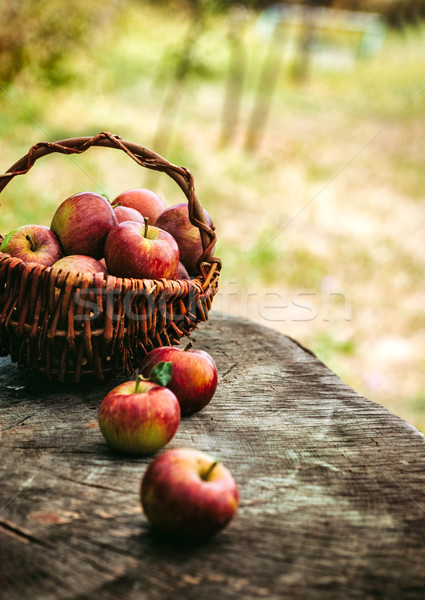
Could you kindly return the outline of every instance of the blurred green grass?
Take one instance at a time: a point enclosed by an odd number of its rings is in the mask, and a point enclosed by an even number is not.
[[[424,236],[424,210],[425,102],[423,70],[424,27],[388,33],[380,53],[345,70],[314,68],[303,83],[292,80],[289,61],[283,61],[273,93],[261,89],[269,114],[256,151],[246,151],[245,142],[268,47],[258,34],[254,13],[248,13],[240,34],[243,50],[244,86],[234,136],[227,145],[220,144],[227,77],[231,55],[228,20],[221,14],[210,15],[200,37],[191,44],[187,75],[179,80],[172,78],[193,25],[186,11],[167,13],[160,5],[129,2],[91,46],[89,38],[65,54],[55,68],[60,70],[61,77],[45,78],[42,68],[31,65],[0,92],[0,131],[1,171],[5,170],[35,143],[109,130],[164,154],[170,161],[189,167],[194,174],[199,198],[215,220],[218,234],[217,254],[223,259],[220,296],[213,306],[262,322],[296,338],[311,348],[352,387],[425,430],[424,385],[425,360],[423,282],[425,273]],[[0,229],[2,233],[28,221],[49,224],[54,209],[67,195],[87,189],[107,194],[111,199],[128,187],[147,185],[161,194],[169,205],[182,201],[182,194],[172,181],[142,169],[119,152],[95,148],[79,157],[52,156],[41,160],[26,177],[16,178],[1,195]]]

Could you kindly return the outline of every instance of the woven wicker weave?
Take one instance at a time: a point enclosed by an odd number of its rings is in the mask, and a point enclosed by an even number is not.
[[[93,137],[74,138],[53,143],[38,143],[0,178],[0,193],[13,177],[27,173],[37,159],[50,153],[79,154],[96,145],[122,150],[141,166],[166,173],[178,184],[188,200],[189,216],[192,224],[199,228],[204,251],[198,263],[200,274],[193,280],[154,280],[123,278],[100,274],[70,273],[65,275],[56,269],[26,263],[0,252],[0,356],[10,355],[19,366],[42,372],[48,377],[62,381],[71,377],[78,382],[84,373],[91,373],[102,379],[108,373],[129,374],[138,368],[140,359],[155,346],[178,344],[183,336],[189,335],[199,322],[207,320],[213,297],[217,291],[221,260],[212,256],[216,238],[215,232],[205,223],[204,211],[195,193],[193,176],[187,169],[173,165],[152,151],[104,131]]]

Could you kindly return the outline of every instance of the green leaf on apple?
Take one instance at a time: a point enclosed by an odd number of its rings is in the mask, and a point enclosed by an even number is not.
[[[164,387],[170,382],[172,375],[173,366],[171,361],[161,361],[154,366],[149,373],[148,380]]]

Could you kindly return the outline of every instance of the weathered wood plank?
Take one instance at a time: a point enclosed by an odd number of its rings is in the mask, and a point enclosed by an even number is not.
[[[8,599],[117,598],[159,599],[181,597],[186,599],[233,598],[422,598],[425,585],[425,439],[421,433],[380,406],[365,399],[344,384],[309,352],[282,335],[240,319],[226,319],[212,313],[210,321],[193,335],[197,346],[210,352],[217,361],[219,384],[215,398],[205,410],[184,420],[169,447],[192,446],[215,455],[231,469],[240,488],[241,502],[238,514],[228,528],[214,538],[200,544],[177,543],[151,531],[139,507],[139,483],[149,459],[121,457],[107,448],[97,427],[96,409],[106,392],[118,381],[86,382],[77,386],[51,384],[21,372],[6,359],[0,359],[1,436],[1,538],[0,589]]]

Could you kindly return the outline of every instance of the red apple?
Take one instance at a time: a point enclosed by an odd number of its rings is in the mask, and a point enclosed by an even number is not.
[[[168,389],[150,381],[137,380],[123,383],[111,390],[103,400],[98,411],[98,419],[101,432],[109,445],[116,450],[130,454],[141,455],[150,454],[164,447],[174,437],[180,422],[180,407],[175,395]]]
[[[156,220],[166,207],[162,199],[157,194],[150,190],[145,188],[134,188],[123,192],[117,196],[113,203],[119,202],[123,206],[130,207],[140,212],[144,217],[148,217],[151,225],[155,224]]]
[[[120,205],[113,207],[115,215],[116,215],[118,223],[126,221],[133,221],[141,223],[144,223],[144,218],[139,211],[136,210],[136,209]]]
[[[54,233],[46,226],[34,225],[24,225],[14,229],[6,235],[0,246],[0,252],[9,254],[14,257],[20,258],[24,263],[34,263],[48,267],[50,266],[62,256],[62,250],[58,239]]]
[[[199,229],[192,224],[189,219],[188,206],[185,202],[173,206],[165,210],[158,218],[155,225],[170,233],[176,240],[179,248],[181,261],[191,275],[198,273],[197,262],[202,254],[203,250],[200,233]],[[207,223],[211,228],[213,225],[212,220],[205,209],[204,210]]]
[[[53,265],[53,269],[61,269],[65,273],[69,272],[90,273],[100,273],[107,274],[107,269],[101,262],[89,256],[83,255],[68,255],[55,262]]]
[[[189,274],[188,274],[187,270],[181,262],[179,260],[178,266],[175,273],[173,277],[174,280],[182,279],[185,280],[189,280],[190,278]]]
[[[117,219],[111,205],[103,196],[90,192],[84,192],[74,195],[65,200],[57,209],[52,220],[51,229],[58,237],[65,254],[72,254],[87,255],[97,259],[102,259],[105,239],[110,230],[117,225]]]
[[[179,260],[179,252],[177,244],[170,234],[154,226],[147,226],[131,221],[127,221],[119,224],[111,230],[106,239],[105,246],[105,258],[108,271],[113,275],[120,277],[156,279],[163,278],[172,278],[177,268]]]
[[[174,392],[179,401],[182,415],[187,415],[200,411],[210,402],[216,390],[217,384],[217,370],[213,359],[206,351],[190,348],[184,349],[174,346],[164,346],[153,349],[145,358],[142,363],[141,370],[142,374],[147,377],[154,366],[160,362],[169,361],[173,364],[172,376],[166,387]]]
[[[140,492],[143,511],[152,525],[171,535],[199,539],[212,535],[225,527],[235,515],[238,505],[238,490],[233,477],[228,469],[205,453],[191,449],[174,449],[165,452],[153,460],[147,469],[142,479]]]

